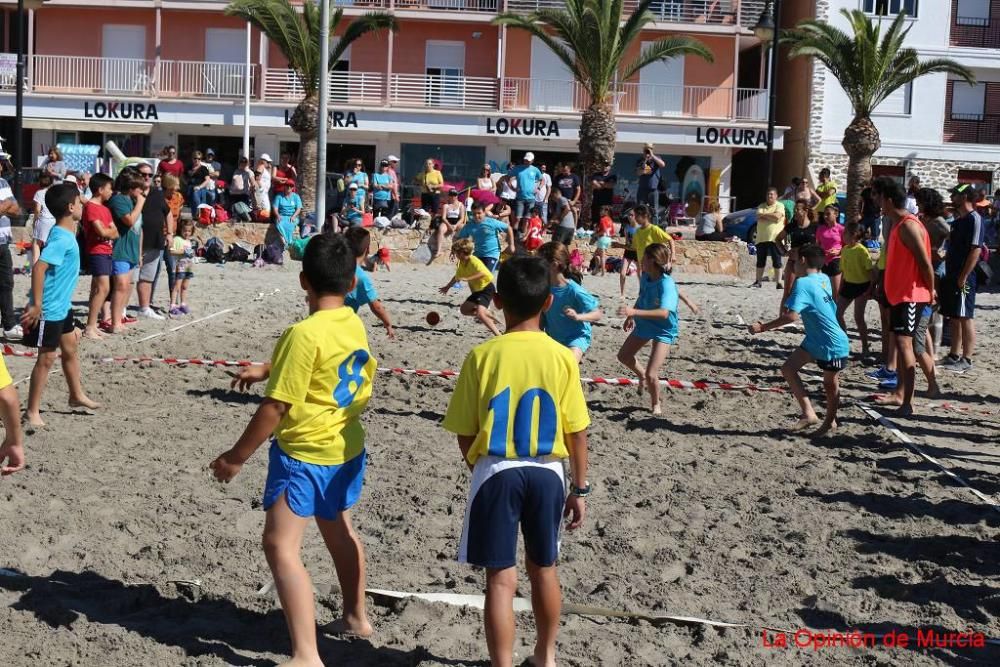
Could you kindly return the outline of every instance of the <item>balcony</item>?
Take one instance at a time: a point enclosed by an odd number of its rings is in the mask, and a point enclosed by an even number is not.
[[[334,0],[333,5],[338,7],[368,11],[377,9],[386,10],[393,9],[403,11],[443,11],[497,13],[499,6],[499,0]]]
[[[944,142],[949,143],[958,143],[1000,145],[1000,114],[965,114],[951,113],[945,121]]]
[[[951,28],[950,43],[953,47],[1000,49],[1000,18],[995,19],[954,15]]]
[[[733,108],[733,88],[672,85],[653,85],[637,83],[624,83],[617,86],[615,94],[615,106],[617,115],[656,118],[686,118],[731,119],[762,121],[767,118],[767,95],[764,89],[737,89],[735,114]],[[503,85],[504,110],[543,112],[581,112],[589,103],[589,97],[583,87],[572,81],[541,80],[522,78],[507,78]]]
[[[397,74],[390,77],[388,98],[389,106],[415,108],[432,108],[493,111],[497,109],[497,80],[493,78],[426,75]]]
[[[754,26],[765,7],[765,0],[655,0],[652,4],[650,10],[658,22],[667,23]],[[564,0],[507,0],[508,12],[526,13],[542,9],[559,9],[564,7]],[[638,5],[637,0],[625,0],[625,14],[633,12]]]
[[[335,71],[330,73],[330,98],[332,103],[362,106],[383,106],[385,99],[385,77],[382,73],[362,72],[347,72]],[[264,101],[297,104],[303,99],[305,93],[299,76],[294,70],[270,68],[265,71],[264,84]]]
[[[191,61],[163,61],[117,58],[37,55],[33,58],[29,87],[32,92],[58,94],[111,94],[123,96],[171,98],[242,99],[244,94],[245,64],[208,63]],[[251,66],[251,92],[256,78],[256,66]]]

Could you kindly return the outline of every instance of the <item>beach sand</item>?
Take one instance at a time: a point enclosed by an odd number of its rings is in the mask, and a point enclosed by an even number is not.
[[[592,497],[584,527],[563,537],[560,572],[566,601],[643,613],[681,615],[752,625],[752,629],[722,629],[570,615],[564,619],[558,650],[563,665],[856,665],[1000,664],[1000,648],[915,651],[916,629],[975,630],[1000,638],[999,513],[915,455],[853,405],[844,405],[837,434],[815,441],[785,431],[798,414],[789,394],[729,391],[674,391],[666,394],[664,417],[654,418],[633,388],[589,386]],[[56,372],[44,398],[48,428],[26,438],[28,469],[0,481],[0,566],[19,574],[0,577],[0,665],[271,665],[290,650],[283,618],[274,597],[256,592],[271,579],[260,546],[266,447],[261,448],[231,485],[216,484],[205,466],[236,440],[259,402],[260,388],[245,396],[231,392],[223,369],[96,362],[110,355],[266,360],[283,328],[306,314],[295,261],[282,268],[199,265],[191,292],[192,315],[175,321],[138,323],[124,337],[82,344],[84,387],[106,407],[94,417],[68,414],[65,380]],[[455,563],[469,476],[453,438],[440,428],[454,379],[380,374],[366,415],[369,473],[353,520],[367,548],[369,587],[416,592],[482,593],[483,572]],[[682,310],[682,338],[664,367],[663,377],[783,386],[778,367],[802,337],[800,328],[750,338],[742,323],[776,316],[778,295],[771,285],[751,291],[744,282],[678,275],[681,288],[702,306],[701,316]],[[949,400],[969,411],[949,411],[918,401],[918,417],[897,422],[931,454],[993,500],[1000,498],[1000,365],[994,352],[1000,336],[1000,295],[980,295],[980,344],[975,373],[941,379]],[[366,310],[372,349],[382,367],[458,369],[467,351],[488,336],[482,325],[457,313],[465,292],[443,297],[435,290],[449,279],[449,268],[399,265],[373,276],[399,332],[392,342]],[[412,600],[370,607],[376,633],[370,643],[320,636],[327,665],[481,665],[488,658],[480,611]],[[909,633],[912,648],[767,648],[759,626]],[[617,275],[585,279],[610,316],[594,330],[595,343],[582,364],[583,376],[622,377],[615,355],[621,342]],[[319,591],[319,623],[336,619],[340,606],[332,563],[315,528],[308,529],[303,556]],[[855,363],[844,376],[845,399],[862,399],[874,390]],[[530,655],[534,635],[529,615],[518,616],[517,662]],[[15,381],[29,376],[32,359],[5,358]],[[171,328],[229,308],[235,310],[169,333]],[[820,372],[813,367],[809,387],[818,396]],[[443,316],[435,328],[424,321],[431,309]],[[90,283],[85,276],[76,292],[81,305]],[[16,295],[25,294],[28,279],[18,276]],[[522,574],[520,595],[530,595]]]

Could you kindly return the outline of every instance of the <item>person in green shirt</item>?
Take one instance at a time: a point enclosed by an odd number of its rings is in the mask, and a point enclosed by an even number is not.
[[[120,333],[124,331],[124,323],[125,309],[131,293],[133,270],[140,266],[141,257],[140,252],[142,233],[142,212],[145,202],[145,180],[136,170],[126,169],[121,172],[116,181],[116,194],[109,200],[107,205],[111,212],[113,221],[120,236],[114,241],[112,256],[112,282],[111,311],[112,319],[109,333]]]
[[[819,177],[819,181],[816,191],[821,200],[816,207],[817,214],[821,214],[828,206],[836,203],[838,187],[836,183],[831,178],[831,172],[829,168],[825,168],[820,171]]]
[[[777,240],[780,233],[784,230],[786,221],[786,208],[778,199],[777,188],[769,187],[766,202],[757,208],[757,222],[755,239],[756,251],[756,279],[752,286],[759,289],[762,285],[762,281],[768,258],[771,257],[773,274],[777,289],[783,289],[780,278],[782,263],[782,257]]]

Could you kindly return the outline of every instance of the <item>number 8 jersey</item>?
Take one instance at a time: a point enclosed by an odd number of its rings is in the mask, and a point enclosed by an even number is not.
[[[542,332],[514,332],[497,337],[474,348],[464,361],[443,425],[445,429],[457,435],[476,437],[467,457],[470,464],[485,455],[507,458],[521,458],[550,456],[568,458],[565,435],[586,430],[590,421],[580,380],[578,364],[570,351]]]
[[[272,355],[270,379],[264,396],[291,405],[274,434],[280,448],[290,457],[308,463],[322,465],[338,465],[357,457],[364,449],[364,430],[359,418],[370,398],[377,364],[369,349],[366,331],[360,318],[348,306],[331,310],[320,310],[288,328],[281,336]]]

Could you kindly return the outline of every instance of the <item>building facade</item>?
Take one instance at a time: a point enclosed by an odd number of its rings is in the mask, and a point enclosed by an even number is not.
[[[889,24],[899,12],[906,12],[909,31],[907,45],[918,50],[921,59],[949,58],[973,70],[978,84],[971,86],[945,73],[923,77],[895,94],[877,109],[872,118],[880,132],[882,146],[873,159],[873,173],[908,181],[911,176],[919,176],[923,185],[945,191],[960,182],[988,186],[990,193],[1000,187],[1000,0],[816,0],[816,16],[846,30],[848,26],[839,9],[861,9],[873,15],[878,11],[888,12],[881,20]],[[805,166],[814,175],[827,166],[840,183],[846,180],[847,157],[841,146],[844,131],[852,119],[851,105],[839,85],[818,62],[813,66],[806,151],[790,150],[783,158],[792,163],[791,174]]]
[[[25,100],[26,143],[35,157],[54,144],[100,144],[113,138],[129,156],[151,156],[173,143],[184,158],[194,150],[212,147],[226,166],[234,164],[242,145],[243,93],[249,81],[251,100],[250,126],[254,154],[296,152],[298,137],[287,127],[287,118],[301,98],[301,86],[279,50],[257,31],[224,14],[226,3],[213,0],[104,0],[97,9],[93,0],[50,0],[25,18],[28,53]],[[428,156],[440,159],[450,182],[473,182],[484,162],[501,167],[530,150],[551,166],[576,159],[580,113],[587,98],[560,62],[539,42],[523,32],[491,25],[498,11],[527,11],[561,4],[559,0],[331,0],[349,18],[374,9],[395,13],[400,31],[365,37],[356,42],[331,74],[331,105],[328,171],[339,171],[348,159],[361,158],[369,169],[379,157],[399,154],[404,179],[414,176]],[[713,64],[691,57],[649,67],[633,80],[617,84],[618,150],[616,165],[622,190],[635,180],[634,165],[646,141],[668,162],[663,176],[677,195],[694,166],[703,173],[701,188],[728,200],[734,153],[765,148],[767,108],[759,68],[740,61],[760,47],[751,30],[764,7],[764,0],[664,0],[653,5],[657,21],[642,41],[679,33],[700,39],[715,55]],[[15,0],[0,0],[3,21],[0,30],[0,135],[11,137],[14,103]],[[245,62],[248,40],[250,51],[249,77]],[[784,132],[777,130],[776,145],[780,148]]]

